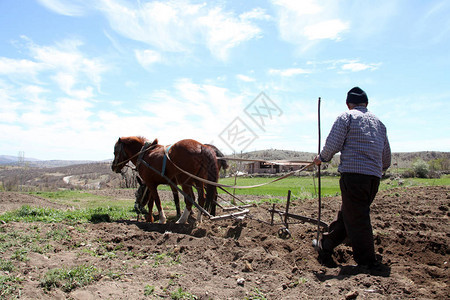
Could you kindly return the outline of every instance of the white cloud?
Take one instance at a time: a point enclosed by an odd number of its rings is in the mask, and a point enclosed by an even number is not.
[[[339,59],[335,60],[315,61],[308,61],[306,65],[311,65],[315,68],[318,68],[323,65],[326,70],[338,70],[344,71],[357,72],[366,70],[373,71],[378,69],[383,63],[372,63],[362,62],[358,59]]]
[[[239,15],[225,10],[220,4],[200,3],[194,3],[188,0],[182,0],[134,2],[118,0],[101,0],[92,5],[88,5],[81,1],[70,2],[65,0],[40,0],[41,4],[53,11],[64,15],[73,16],[81,15],[88,9],[96,9],[106,17],[112,29],[127,38],[145,43],[161,51],[190,53],[195,51],[196,46],[206,47],[214,57],[224,60],[228,58],[230,51],[242,43],[257,38],[261,37],[261,29],[252,22],[258,20],[267,20],[271,18],[262,8],[254,8]],[[108,39],[115,41],[109,34]],[[116,43],[116,49],[122,49]]]
[[[301,1],[291,0],[274,0],[273,3],[293,12],[297,15],[314,15],[320,13],[325,9],[319,5],[316,0],[305,0]]]
[[[41,104],[46,102],[42,100],[41,94],[47,93],[50,91],[39,85],[26,85],[21,88],[20,92],[25,96],[23,97],[29,101],[36,103],[40,103]]]
[[[218,136],[231,121],[243,111],[246,98],[242,95],[238,95],[234,94],[227,89],[211,84],[200,84],[192,82],[190,79],[181,79],[176,82],[171,90],[162,90],[154,92],[147,97],[153,101],[144,101],[140,106],[151,120],[144,124],[150,124],[147,132],[153,134],[153,137],[148,136],[144,131],[144,135],[149,138],[159,137],[162,143],[171,143],[184,138],[193,138],[207,144],[213,140],[219,140]]]
[[[212,54],[224,60],[226,59],[230,50],[241,43],[251,39],[258,38],[262,31],[256,26],[245,19],[241,20],[237,18],[232,14],[223,12],[219,7],[208,11],[208,14],[197,19],[198,23],[205,31],[205,37],[207,45]]]
[[[300,68],[290,68],[286,69],[271,69],[269,70],[269,74],[278,75],[284,77],[289,77],[302,74],[307,74],[311,73],[311,71]]]
[[[290,43],[296,44],[304,51],[320,40],[328,39],[333,40],[340,40],[342,35],[349,27],[349,22],[342,20],[338,14],[338,2],[329,0],[325,1],[307,0],[303,1],[281,0],[273,0],[272,2],[277,12],[277,23],[282,39]]]
[[[22,52],[29,56],[25,58],[15,59],[0,57],[0,122],[0,131],[5,133],[5,139],[10,137],[8,145],[2,145],[2,150],[8,153],[14,153],[20,150],[29,149],[23,144],[24,139],[36,149],[42,150],[49,146],[49,139],[52,149],[51,154],[53,159],[64,158],[58,153],[61,149],[61,155],[75,151],[86,151],[83,136],[97,133],[92,127],[92,120],[94,116],[96,91],[95,86],[99,89],[103,74],[108,68],[101,59],[90,57],[79,50],[83,43],[77,40],[67,40],[48,46],[37,45],[28,38],[23,37],[26,43]]]
[[[357,61],[350,61],[352,62],[345,63],[341,66],[342,70],[347,71],[357,72],[360,71],[368,70],[372,71],[378,69],[380,65],[381,64],[374,64],[376,63],[368,64],[361,63]]]
[[[29,53],[30,58],[24,59],[13,59],[4,57],[0,57],[0,74],[12,78],[14,82],[21,84],[30,80],[37,85],[49,84],[49,78],[58,84],[59,88],[70,96],[78,94],[88,95],[89,89],[85,88],[78,90],[74,89],[78,85],[93,85],[99,88],[102,74],[109,68],[105,65],[100,58],[89,58],[80,52],[79,47],[82,46],[82,42],[78,40],[66,40],[51,46],[41,46],[34,43],[28,38],[24,36],[21,38],[26,41],[26,49]]]
[[[100,11],[106,16],[112,28],[120,34],[130,39],[143,42],[162,51],[177,52],[192,52],[198,44],[207,47],[213,56],[226,60],[231,49],[246,41],[259,37],[261,30],[250,20],[265,18],[263,11],[256,9],[238,16],[233,13],[224,11],[221,7],[208,4],[193,4],[189,1],[181,0],[145,2],[135,5],[119,0],[102,0],[99,6]]]
[[[144,50],[135,50],[135,55],[137,60],[144,68],[148,68],[152,65],[154,64],[162,61],[162,57],[160,53],[159,52],[148,49]]]
[[[304,35],[310,40],[328,39],[335,40],[340,40],[340,34],[349,28],[348,22],[344,22],[338,19],[332,19],[334,20],[329,20],[305,26],[304,31]]]
[[[9,75],[16,74],[25,75],[27,74],[36,75],[37,73],[45,68],[45,66],[30,60],[24,59],[13,59],[4,57],[0,57],[0,75]]]
[[[237,76],[236,74],[236,78],[242,81],[247,82],[254,82],[255,80],[256,79],[242,74],[238,74]]]
[[[38,0],[41,4],[50,10],[56,13],[69,16],[79,16],[84,15],[85,11],[85,4],[86,2],[78,0]]]
[[[92,84],[99,86],[101,79],[101,74],[108,69],[107,65],[102,62],[100,58],[87,58],[79,49],[83,44],[80,40],[67,39],[52,46],[40,46],[31,42],[29,48],[32,56],[36,62],[43,66],[48,70],[58,72],[57,76],[61,76],[66,77],[61,80],[55,77],[54,78],[57,82],[61,84],[61,89],[67,91],[68,87],[74,86],[77,81],[81,81],[85,82],[85,78]]]
[[[265,10],[261,8],[255,8],[248,12],[246,12],[244,13],[239,16],[241,20],[249,20],[253,19],[258,20],[271,20],[272,18],[271,16],[267,14]]]
[[[11,85],[4,82],[0,79],[0,122],[8,123],[12,123],[18,120],[17,110],[19,107],[19,103],[14,100],[16,93]],[[2,133],[3,135],[3,130]]]

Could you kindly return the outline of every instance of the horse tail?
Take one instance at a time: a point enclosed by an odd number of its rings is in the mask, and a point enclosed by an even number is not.
[[[219,172],[221,168],[225,170],[229,167],[227,160],[221,159],[219,159],[226,156],[215,146],[211,144],[204,144],[207,146],[213,149],[216,155],[219,169]]]
[[[207,180],[214,182],[218,182],[219,176],[219,171],[218,164],[215,152],[208,146],[202,148],[202,152],[204,153],[205,163],[204,167],[206,168],[207,174]],[[213,185],[206,184],[206,197],[205,208],[211,215],[215,215],[216,213],[217,187]]]

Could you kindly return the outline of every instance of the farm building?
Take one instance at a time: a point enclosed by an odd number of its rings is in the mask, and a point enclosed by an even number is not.
[[[309,162],[301,161],[276,160],[275,160],[269,162],[263,161],[256,161],[246,164],[246,169],[245,171],[249,174],[269,174],[284,173],[298,170],[305,166],[309,164]]]

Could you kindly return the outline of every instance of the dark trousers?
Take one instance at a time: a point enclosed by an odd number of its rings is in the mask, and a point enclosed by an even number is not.
[[[380,182],[380,178],[374,176],[351,173],[341,173],[340,186],[342,197],[342,201],[341,208],[335,220],[330,225],[328,233],[324,233],[322,243],[324,250],[332,252],[335,247],[343,242],[346,237],[349,238],[352,246],[354,259],[359,264],[365,265],[375,262],[375,256],[373,235],[370,217],[370,206],[377,193]]]

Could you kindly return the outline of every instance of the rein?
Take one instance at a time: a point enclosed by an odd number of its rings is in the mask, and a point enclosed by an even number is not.
[[[269,182],[254,185],[250,186],[244,186],[230,185],[220,184],[216,182],[210,181],[192,174],[184,170],[175,164],[170,158],[167,149],[165,149],[165,155],[170,162],[179,170],[189,176],[204,183],[216,186],[217,187],[235,188],[240,189],[244,189],[258,187],[266,185],[281,180],[290,176],[298,172],[300,172],[306,169],[315,163],[312,162],[300,169],[295,171],[292,171],[284,175]]]

